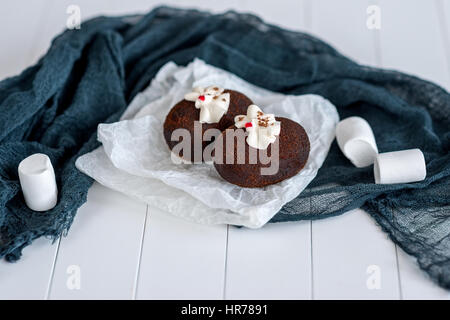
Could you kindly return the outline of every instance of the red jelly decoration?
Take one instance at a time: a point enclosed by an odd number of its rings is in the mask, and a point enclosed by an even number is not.
[[[248,128],[253,126],[251,122],[247,122],[246,124],[245,122],[245,127]]]
[[[200,95],[198,98],[202,101],[206,100],[205,99],[205,96],[204,95]]]

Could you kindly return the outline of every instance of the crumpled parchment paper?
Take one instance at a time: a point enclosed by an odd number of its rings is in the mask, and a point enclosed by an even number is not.
[[[325,159],[335,135],[335,127],[339,120],[337,110],[328,100],[316,95],[293,96],[276,93],[257,87],[228,72],[206,64],[198,58],[185,67],[170,62],[163,66],[148,88],[136,96],[118,123],[100,124],[98,128],[98,138],[103,146],[77,159],[76,164],[78,169],[104,185],[191,221],[209,224],[230,224],[256,228],[263,226],[279,211],[282,206],[297,196],[312,180]],[[194,87],[216,85],[244,93],[265,112],[290,118],[304,127],[310,139],[311,151],[305,168],[297,175],[280,183],[263,188],[242,188],[229,183],[222,179],[215,170],[213,164],[176,164],[171,159],[171,155],[163,136],[163,124],[166,116],[173,105],[182,100],[184,95]]]

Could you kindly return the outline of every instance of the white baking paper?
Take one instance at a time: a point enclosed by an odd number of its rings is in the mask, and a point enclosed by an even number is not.
[[[98,137],[104,146],[92,152],[81,156],[76,163],[77,168],[104,185],[167,211],[174,215],[192,221],[209,224],[230,224],[258,228],[266,223],[288,202],[296,197],[312,180],[325,159],[335,135],[335,127],[339,120],[337,110],[328,100],[316,95],[307,95],[297,96],[275,93],[255,86],[230,73],[206,64],[202,61],[197,59],[184,68],[171,62],[162,67],[148,88],[136,96],[122,117],[121,121],[111,124],[100,124],[98,128]],[[163,123],[167,114],[173,105],[182,100],[185,93],[198,86],[205,87],[210,85],[217,85],[225,88],[237,90],[245,94],[265,112],[289,118],[299,123],[305,128],[311,142],[311,151],[305,168],[297,175],[280,183],[262,188],[242,188],[229,183],[222,179],[211,164],[177,164],[171,161],[171,155],[163,136]]]

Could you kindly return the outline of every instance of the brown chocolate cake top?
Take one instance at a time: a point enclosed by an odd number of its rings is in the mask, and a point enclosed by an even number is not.
[[[235,131],[241,130],[243,135],[244,130],[232,126],[221,134],[216,140],[216,152],[214,165],[217,171],[222,178],[229,182],[242,187],[263,187],[280,182],[297,174],[306,165],[310,150],[310,146],[309,139],[303,127],[297,123],[287,118],[278,117],[275,119],[281,123],[281,130],[274,143],[270,144],[266,150],[259,150],[252,147],[245,143],[243,145],[243,155],[239,155],[239,134],[227,135],[226,131],[230,130]],[[258,157],[256,162],[252,161],[250,154],[256,152],[266,152],[265,158]],[[272,165],[275,169],[272,174],[261,174],[261,168],[270,168]],[[230,137],[235,139],[231,150],[226,149],[227,141]],[[233,160],[228,164],[227,157]],[[223,146],[222,150],[219,146]]]

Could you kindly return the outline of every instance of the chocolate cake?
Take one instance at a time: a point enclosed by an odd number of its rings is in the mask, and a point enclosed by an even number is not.
[[[195,106],[199,102],[204,101],[205,96],[201,94],[195,97],[195,101],[190,101],[185,99],[176,104],[170,111],[167,116],[164,123],[163,128],[164,137],[171,151],[181,141],[171,141],[173,131],[180,128],[189,130],[191,138],[191,150],[190,154],[183,154],[187,152],[181,151],[178,155],[184,159],[193,162],[201,162],[205,160],[201,155],[194,158],[194,145],[197,139],[197,143],[201,143],[202,150],[213,141],[218,134],[214,135],[211,141],[201,141],[205,130],[213,128],[222,131],[234,124],[234,120],[235,116],[246,112],[247,108],[253,102],[246,96],[238,91],[218,89],[220,88],[213,86],[203,90],[220,91],[220,95],[218,94],[209,97],[212,102],[216,101],[226,103],[228,107],[226,111],[220,118],[219,122],[209,123],[196,123],[201,126],[201,135],[194,136],[194,123],[200,120],[200,115],[201,109]],[[225,101],[228,96],[229,100]],[[207,91],[204,95],[208,95]]]
[[[238,138],[234,132],[228,138],[235,139],[233,149],[227,150],[227,136],[226,131],[231,130],[233,131],[240,130],[242,135],[245,134],[245,129],[252,126],[250,122],[245,123],[245,128],[238,128],[234,125],[229,128],[220,135],[216,140],[216,145],[214,165],[217,171],[222,178],[231,183],[243,187],[254,188],[266,186],[280,182],[297,174],[306,165],[310,150],[310,143],[307,134],[301,125],[287,118],[277,117],[276,120],[280,126],[279,135],[277,135],[274,143],[270,143],[266,150],[259,150],[254,148],[247,143],[241,144],[245,147],[242,150],[245,162],[240,164],[238,162]],[[274,157],[273,161],[278,161],[278,170],[273,174],[265,175],[261,174],[261,169],[270,167],[272,163],[262,163],[259,157],[256,162],[250,163],[250,152],[257,152],[262,151],[267,152],[267,158],[271,158],[276,143],[278,143],[278,149],[279,159]],[[227,153],[232,153],[228,156],[233,159],[233,163],[227,164],[226,157]],[[267,126],[267,121],[262,121],[258,119],[260,125]]]

